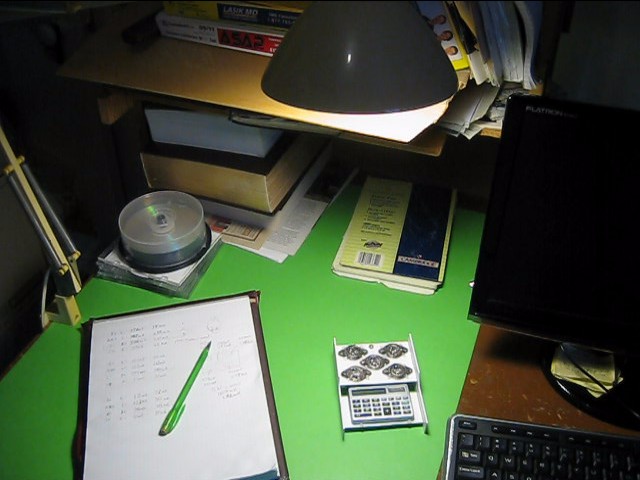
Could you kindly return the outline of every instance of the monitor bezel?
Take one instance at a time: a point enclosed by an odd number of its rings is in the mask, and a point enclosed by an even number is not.
[[[547,110],[552,115],[569,112],[568,118],[572,115],[586,116],[596,122],[613,121],[637,125],[640,118],[640,113],[616,108],[572,102],[531,95],[512,95],[508,100],[488,204],[468,314],[469,319],[482,324],[488,324],[508,330],[555,342],[563,342],[624,355],[640,356],[640,348],[636,345],[640,334],[640,321],[632,323],[609,318],[607,323],[608,335],[602,335],[605,327],[603,318],[582,316],[570,320],[566,313],[538,311],[534,308],[509,307],[492,300],[491,279],[493,275],[491,245],[497,241],[509,197],[514,165],[514,157],[518,151],[524,117],[534,111]],[[603,138],[603,142],[611,142],[609,138]]]

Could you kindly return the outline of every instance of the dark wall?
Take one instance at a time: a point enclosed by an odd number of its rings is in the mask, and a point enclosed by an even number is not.
[[[111,129],[100,123],[96,105],[97,87],[56,76],[57,69],[108,14],[108,9],[94,9],[71,14],[37,14],[17,16],[0,10],[0,121],[16,156],[22,155],[81,253],[79,264],[83,278],[89,276],[95,268],[95,256],[117,236],[117,215],[123,205],[124,197]],[[0,261],[0,373],[10,360],[41,327],[40,314],[40,299],[46,262],[33,228],[5,178],[1,178],[2,208],[0,212],[0,250],[2,254]],[[2,154],[2,168],[7,164]]]

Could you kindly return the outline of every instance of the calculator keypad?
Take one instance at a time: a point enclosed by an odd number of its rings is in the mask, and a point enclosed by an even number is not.
[[[411,401],[408,389],[406,385],[396,386],[390,388],[378,387],[369,388],[365,387],[355,387],[350,390],[350,402],[352,421],[356,423],[386,422],[411,420],[414,418]]]

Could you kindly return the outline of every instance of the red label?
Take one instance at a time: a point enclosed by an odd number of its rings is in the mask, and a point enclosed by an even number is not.
[[[245,32],[230,29],[218,28],[218,41],[220,44],[241,49],[273,54],[282,41],[282,38],[264,34]]]

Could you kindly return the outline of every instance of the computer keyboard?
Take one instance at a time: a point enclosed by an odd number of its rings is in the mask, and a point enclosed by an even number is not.
[[[466,479],[503,480],[554,480],[558,479],[585,480],[640,480],[640,437],[604,434],[482,417],[458,414],[453,416],[449,420],[443,469],[443,480]]]

